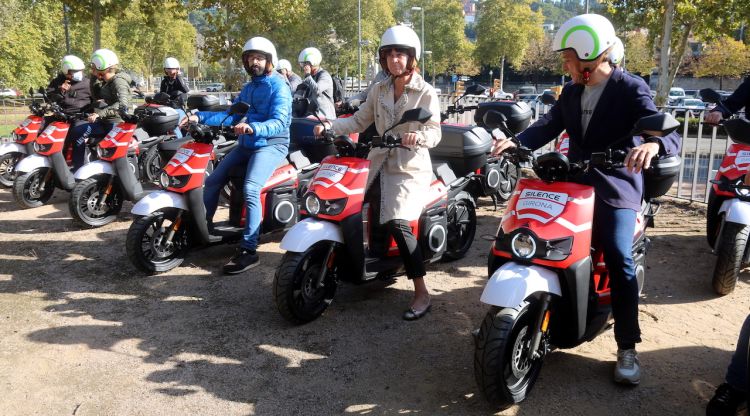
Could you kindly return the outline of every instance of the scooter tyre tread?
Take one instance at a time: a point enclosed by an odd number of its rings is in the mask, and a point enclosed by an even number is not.
[[[731,222],[726,222],[720,236],[720,240],[716,249],[717,253],[717,261],[714,270],[712,281],[713,287],[716,293],[723,296],[732,292],[736,286],[750,232],[750,226]]]
[[[100,227],[115,221],[122,207],[122,195],[119,196],[120,200],[120,204],[105,217],[98,218],[94,221],[84,219],[84,218],[79,211],[79,200],[83,197],[83,193],[92,183],[98,186],[101,179],[95,177],[91,177],[77,183],[76,184],[71,192],[71,195],[68,201],[68,207],[72,218],[77,225],[87,228],[93,228]],[[120,192],[118,191],[115,184],[114,192]]]
[[[39,174],[46,175],[46,172],[42,172],[42,169],[36,169],[32,171],[21,175],[16,178],[13,185],[13,195],[15,200],[22,209],[36,208],[42,206],[48,202],[54,192],[55,188],[54,181],[48,183],[44,193],[38,199],[32,200],[28,200],[24,195],[26,183],[32,175]],[[42,168],[46,170],[50,168]]]
[[[186,252],[169,262],[162,264],[156,264],[145,259],[142,254],[140,245],[143,235],[151,225],[154,218],[168,214],[167,210],[161,210],[135,219],[129,228],[126,239],[126,249],[127,255],[131,263],[139,270],[150,275],[168,271],[173,269],[181,265],[186,257]]]

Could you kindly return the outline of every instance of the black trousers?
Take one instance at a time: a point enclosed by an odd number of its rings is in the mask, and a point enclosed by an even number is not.
[[[426,273],[422,255],[418,242],[412,231],[408,221],[399,219],[388,221],[387,226],[389,232],[393,237],[396,242],[399,249],[400,255],[404,263],[407,276],[409,279],[422,278]]]

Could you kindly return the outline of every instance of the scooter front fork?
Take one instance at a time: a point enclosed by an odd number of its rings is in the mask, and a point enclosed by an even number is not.
[[[550,317],[549,304],[552,296],[548,293],[543,293],[541,297],[541,306],[534,326],[535,332],[531,341],[529,350],[528,351],[528,360],[534,360],[540,358],[543,355],[538,352],[542,337],[547,331]]]
[[[175,234],[179,229],[181,225],[182,221],[183,210],[179,210],[179,211],[175,220],[167,233],[166,237],[163,242],[166,245],[172,245],[172,240]]]
[[[316,282],[316,287],[320,288],[324,287],[325,281],[325,277],[332,268],[335,260],[335,250],[337,243],[332,242],[323,261],[321,270]]]
[[[106,202],[108,198],[112,191],[113,186],[114,176],[110,175],[108,181],[107,185],[100,199],[98,204],[98,208],[100,211],[104,209],[106,205]]]

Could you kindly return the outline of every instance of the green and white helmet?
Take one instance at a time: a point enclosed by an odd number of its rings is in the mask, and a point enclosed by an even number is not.
[[[304,48],[300,53],[298,57],[298,62],[301,64],[305,62],[309,62],[313,67],[318,67],[322,61],[322,55],[320,51],[316,48],[312,47]]]
[[[617,38],[614,45],[611,49],[608,54],[608,59],[610,63],[614,65],[618,65],[622,64],[624,57],[625,52],[624,50],[624,46],[621,40]]]
[[[91,63],[96,70],[102,71],[115,65],[119,64],[119,60],[116,54],[112,51],[108,49],[99,49],[94,52],[91,57]]]
[[[85,69],[85,65],[83,61],[79,57],[72,55],[67,55],[62,58],[61,64],[61,73],[66,74],[70,71],[74,71],[75,72],[80,71]]]
[[[583,14],[572,18],[565,22],[560,28],[556,34],[553,43],[553,49],[556,51],[562,51],[567,49],[571,49],[575,51],[578,58],[582,61],[594,61],[603,53],[610,48],[615,45],[617,38],[614,28],[610,21],[606,18],[600,15],[594,14]]]

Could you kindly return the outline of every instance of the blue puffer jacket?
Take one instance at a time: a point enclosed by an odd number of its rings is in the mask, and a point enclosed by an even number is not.
[[[275,70],[273,73],[252,78],[243,88],[240,94],[234,102],[241,101],[248,103],[250,108],[244,117],[253,130],[253,134],[244,134],[239,136],[239,144],[246,148],[255,149],[272,144],[289,144],[290,137],[289,128],[291,121],[291,104],[292,100],[290,89],[281,77],[276,75]],[[199,121],[204,124],[218,126],[227,114],[227,112],[198,112]],[[225,120],[224,125],[230,125],[238,123],[244,116],[236,115]]]

